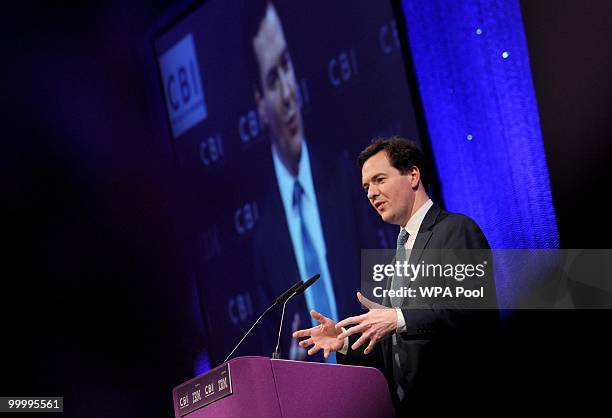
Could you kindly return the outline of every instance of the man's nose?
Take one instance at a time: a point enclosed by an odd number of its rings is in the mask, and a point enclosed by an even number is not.
[[[289,75],[283,71],[280,71],[280,77],[281,94],[282,98],[286,101],[290,99],[291,93],[291,87],[289,79]]]
[[[368,186],[368,191],[367,196],[369,200],[372,200],[379,195],[379,193],[378,189],[374,186],[370,186],[369,188]]]

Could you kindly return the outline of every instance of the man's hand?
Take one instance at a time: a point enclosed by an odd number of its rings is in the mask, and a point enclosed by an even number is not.
[[[318,321],[320,325],[307,329],[297,331],[293,333],[293,338],[306,337],[311,337],[299,342],[300,347],[308,347],[312,345],[314,346],[307,351],[308,355],[313,355],[323,348],[324,352],[324,357],[327,358],[333,352],[340,350],[343,346],[343,340],[339,340],[337,337],[342,331],[335,328],[335,322],[314,310],[313,309],[310,313],[312,317]]]
[[[395,332],[397,328],[397,314],[395,309],[391,309],[379,304],[373,302],[364,297],[360,292],[357,292],[357,297],[363,306],[369,309],[367,313],[357,316],[347,318],[335,324],[335,329],[339,332],[337,339],[341,342],[350,335],[357,333],[362,333],[361,337],[350,347],[354,350],[358,348],[369,339],[369,344],[364,351],[365,354],[370,353],[378,342],[383,338]],[[350,325],[354,325],[342,333],[341,328]]]

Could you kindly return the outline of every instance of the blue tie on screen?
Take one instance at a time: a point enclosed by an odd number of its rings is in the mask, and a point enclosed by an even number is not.
[[[300,220],[300,226],[306,278],[310,278],[316,274],[321,273],[321,269],[317,253],[312,241],[310,234],[304,220],[303,211],[302,198],[304,193],[303,189],[298,180],[294,182],[293,206],[297,208]],[[329,299],[329,295],[327,294],[323,280],[319,280],[306,291],[312,292],[313,305],[311,308],[326,316],[331,318],[331,305]],[[332,363],[336,363],[335,353],[332,353],[326,361]]]

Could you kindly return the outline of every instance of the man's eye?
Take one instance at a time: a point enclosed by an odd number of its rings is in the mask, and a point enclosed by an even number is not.
[[[274,71],[270,73],[267,78],[267,83],[269,88],[273,88],[275,85],[278,79],[278,75],[277,75],[276,71]]]

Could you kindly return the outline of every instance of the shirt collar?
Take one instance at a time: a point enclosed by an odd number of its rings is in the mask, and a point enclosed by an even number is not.
[[[428,211],[433,205],[432,199],[430,199],[422,205],[412,216],[407,223],[403,228],[412,236],[416,236],[425,217]]]
[[[274,145],[272,145],[272,152],[275,171],[279,184],[281,190],[289,192],[284,194],[288,200],[292,198],[294,183],[296,179],[300,182],[306,198],[314,201],[315,192],[311,172],[308,149],[306,141],[303,139],[300,159],[298,165],[298,173],[297,177],[293,177],[282,162]],[[291,207],[292,203],[288,206]]]

